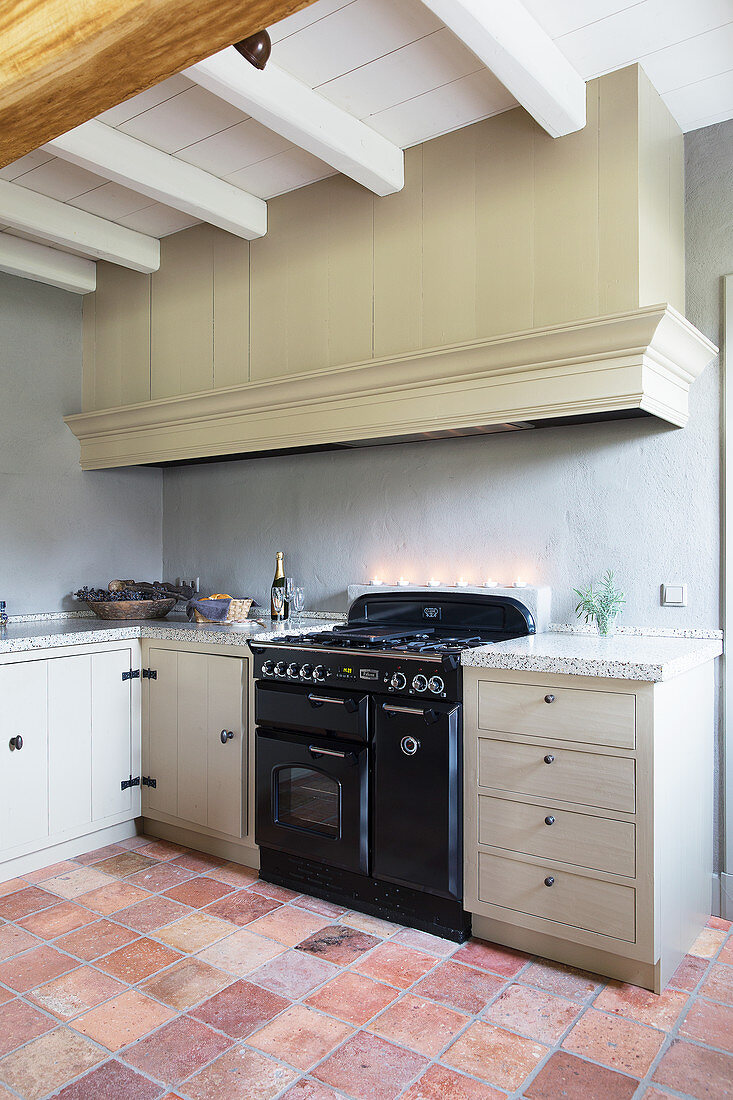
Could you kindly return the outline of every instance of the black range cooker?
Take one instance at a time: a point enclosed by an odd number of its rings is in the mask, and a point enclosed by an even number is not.
[[[530,611],[515,598],[487,594],[374,591],[353,601],[346,622],[330,630],[249,643],[254,656],[256,737],[256,833],[263,879],[459,941],[468,937],[471,925],[462,905],[462,755],[461,652],[465,649],[535,633],[535,625]]]

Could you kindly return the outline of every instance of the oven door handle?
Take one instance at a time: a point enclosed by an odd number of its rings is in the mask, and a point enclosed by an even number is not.
[[[320,706],[324,704],[335,704],[344,706],[347,712],[354,713],[358,710],[358,704],[354,699],[350,698],[343,699],[338,697],[330,697],[318,695],[309,692],[306,697],[309,703],[315,706]]]
[[[355,753],[322,748],[315,745],[309,745],[308,749],[312,756],[316,757],[322,755],[346,759],[353,758]]]
[[[390,714],[394,713],[411,715],[421,717],[429,724],[433,724],[439,720],[440,713],[431,708],[415,708],[397,705],[392,705],[387,703],[383,703],[382,708],[386,713]]]

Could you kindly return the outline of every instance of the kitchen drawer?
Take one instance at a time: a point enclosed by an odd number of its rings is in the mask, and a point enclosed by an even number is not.
[[[481,680],[478,684],[478,725],[480,729],[531,736],[548,737],[557,740],[576,741],[632,750],[635,746],[635,696],[630,693],[619,693],[553,686],[549,684],[517,684]]]
[[[618,757],[562,748],[553,744],[533,745],[478,736],[478,786],[535,796],[545,800],[579,803],[600,808],[631,813],[635,812],[635,759],[628,757]]]
[[[635,888],[586,877],[568,871],[559,871],[549,863],[529,863],[480,852],[478,858],[478,898],[481,903],[496,905],[529,915],[630,942],[635,942]],[[546,886],[546,881],[553,881],[551,886]]]
[[[628,877],[635,876],[635,827],[633,823],[559,809],[547,804],[533,805],[483,794],[478,798],[478,840],[481,844]]]

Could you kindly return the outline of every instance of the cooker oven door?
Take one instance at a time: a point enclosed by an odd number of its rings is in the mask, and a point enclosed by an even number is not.
[[[305,735],[258,727],[256,735],[256,788],[257,792],[256,841],[259,845],[359,873],[368,874],[368,745],[315,734]]]

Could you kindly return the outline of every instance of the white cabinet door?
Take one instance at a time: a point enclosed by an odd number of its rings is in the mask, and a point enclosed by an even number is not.
[[[156,811],[173,817],[178,816],[178,653],[172,650],[149,648],[147,662],[157,673],[156,681],[146,681],[144,693],[147,703],[147,715],[146,730],[143,748],[143,774],[153,778],[157,784],[155,788],[145,788],[143,806],[144,810]]]
[[[48,667],[49,785],[49,823],[51,835],[82,827],[92,821],[92,789],[91,776],[92,754],[91,679],[92,657],[88,654],[70,657],[54,658],[44,662],[36,662]]]
[[[221,656],[208,656],[207,661],[208,702],[207,757],[207,781],[208,827],[235,837],[242,837],[243,813],[243,780],[242,767],[244,742],[243,705],[244,663],[241,659]],[[221,737],[222,731],[234,736],[223,743]]]
[[[44,660],[0,666],[0,705],[2,709],[2,738],[0,745],[0,847],[10,849],[47,837],[49,830],[48,804],[47,719],[47,666]],[[22,737],[22,748],[10,750],[10,740]]]
[[[133,744],[132,695],[134,680],[122,680],[122,674],[130,670],[132,663],[131,649],[97,652],[91,658],[91,785],[92,820],[97,821],[115,815],[126,813],[133,815],[139,804],[139,786],[122,790],[121,783],[138,774]]]

